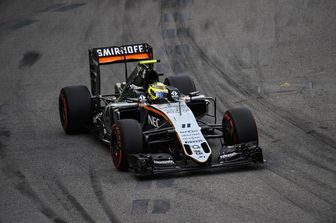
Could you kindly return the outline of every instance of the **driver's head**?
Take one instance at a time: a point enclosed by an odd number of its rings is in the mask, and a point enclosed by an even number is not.
[[[167,101],[168,91],[167,87],[163,83],[157,82],[155,82],[151,84],[148,86],[147,92],[146,90],[147,96],[149,101],[156,103],[165,102]]]

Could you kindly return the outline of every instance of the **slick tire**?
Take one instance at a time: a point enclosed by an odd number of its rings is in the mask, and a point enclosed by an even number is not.
[[[82,85],[77,86],[71,86],[62,88],[59,95],[59,108],[60,120],[63,128],[66,134],[75,134],[80,133],[87,132],[92,123],[91,95],[87,87]]]
[[[138,154],[143,152],[143,135],[142,130],[137,120],[131,119],[123,119],[117,121],[112,127],[112,138],[110,146],[110,149],[113,162],[117,170],[122,171],[128,171],[128,154]]]
[[[224,144],[227,146],[244,143],[253,142],[258,143],[258,135],[256,123],[254,118],[250,110],[246,108],[234,108],[225,112],[222,122],[223,132]]]
[[[194,82],[189,76],[185,75],[176,75],[174,76],[167,77],[164,81],[164,85],[165,84],[169,86],[176,87],[182,94],[187,95],[192,92],[196,92],[196,88]]]

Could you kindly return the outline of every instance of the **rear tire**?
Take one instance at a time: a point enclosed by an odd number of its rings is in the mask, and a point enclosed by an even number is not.
[[[246,108],[235,108],[229,110],[225,112],[222,122],[223,132],[224,143],[228,146],[238,144],[252,142],[256,142],[258,145],[258,134],[255,120],[250,110]]]
[[[192,92],[196,92],[196,88],[194,82],[189,76],[185,75],[175,75],[177,76],[172,76],[168,77],[164,80],[164,84],[168,85],[169,86],[176,87],[182,94],[187,95]]]
[[[71,86],[62,88],[60,92],[59,99],[59,108],[60,120],[65,133],[70,134],[74,134],[84,132],[86,132],[92,124],[92,115],[91,100],[91,96],[89,91],[87,87],[82,85],[77,86]]]
[[[138,154],[143,152],[143,135],[142,130],[138,121],[131,119],[123,119],[117,121],[112,127],[112,138],[110,146],[110,149],[113,162],[117,170],[122,171],[126,171],[128,168],[128,154]]]

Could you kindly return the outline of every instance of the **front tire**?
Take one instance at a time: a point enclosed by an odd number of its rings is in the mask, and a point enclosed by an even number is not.
[[[244,143],[253,142],[258,143],[258,135],[256,123],[252,114],[250,110],[246,108],[234,108],[225,112],[222,122],[223,132],[224,144],[227,146]]]
[[[143,135],[142,130],[138,121],[131,119],[123,119],[117,121],[112,127],[112,138],[110,146],[110,149],[113,162],[117,170],[124,171],[128,170],[128,154],[138,154],[143,152]]]
[[[59,95],[59,108],[60,120],[63,128],[66,134],[74,134],[83,132],[87,131],[92,124],[92,116],[91,99],[91,95],[87,87],[82,85],[77,86],[71,86],[62,88]]]

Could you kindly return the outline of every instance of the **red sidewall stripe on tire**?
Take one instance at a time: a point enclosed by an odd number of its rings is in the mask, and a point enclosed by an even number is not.
[[[116,145],[118,148],[117,154],[116,156],[114,152],[112,147],[112,155],[113,161],[116,167],[119,168],[121,166],[122,158],[122,147],[120,131],[120,127],[115,124],[114,124],[112,128],[115,133],[116,141]]]
[[[233,144],[237,144],[237,135],[235,126],[231,116],[229,114],[225,114],[224,117],[225,120],[229,123],[232,130],[232,138]]]
[[[61,93],[60,98],[62,102],[63,106],[63,111],[64,117],[63,116],[64,121],[63,119],[64,128],[67,129],[68,125],[68,111],[66,99],[63,93]]]

